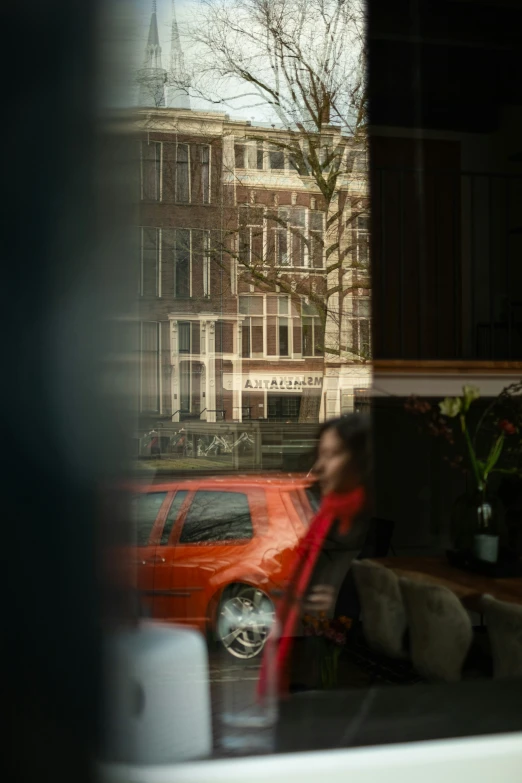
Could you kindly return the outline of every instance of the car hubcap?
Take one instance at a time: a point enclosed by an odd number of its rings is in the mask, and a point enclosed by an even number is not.
[[[270,600],[261,590],[249,587],[241,590],[235,595],[225,599],[221,605],[218,620],[218,633],[220,640],[229,653],[235,657],[245,659],[252,658],[259,654],[264,646],[274,618],[274,609]]]

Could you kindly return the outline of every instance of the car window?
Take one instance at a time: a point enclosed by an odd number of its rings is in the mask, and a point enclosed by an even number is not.
[[[316,485],[306,488],[306,494],[312,509],[316,514],[319,509],[320,503],[321,500],[320,492]]]
[[[151,532],[159,511],[167,494],[166,492],[156,492],[137,495],[133,499],[133,513],[137,546],[145,546],[148,544]]]
[[[177,492],[173,500],[168,513],[162,533],[160,545],[167,545],[169,540],[173,525],[178,515],[182,505],[189,492],[185,490]]]
[[[196,493],[187,515],[180,538],[180,543],[202,543],[250,539],[253,535],[253,528],[247,494],[236,492],[207,491],[202,490]]]

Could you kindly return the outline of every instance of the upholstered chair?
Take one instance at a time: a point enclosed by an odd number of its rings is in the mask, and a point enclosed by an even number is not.
[[[404,639],[407,624],[405,611],[401,594],[398,578],[391,570],[367,560],[355,560],[352,565],[352,571],[361,606],[361,619],[364,636],[369,647],[375,651],[394,658],[405,658]]]
[[[494,678],[517,677],[522,677],[522,606],[498,600],[486,594],[482,601],[493,661]]]
[[[472,624],[468,614],[457,597],[448,589],[442,586],[432,585],[409,579],[403,578],[399,580],[409,628],[410,656],[415,669],[427,679],[451,682],[459,681],[462,677],[462,670],[473,640]]]

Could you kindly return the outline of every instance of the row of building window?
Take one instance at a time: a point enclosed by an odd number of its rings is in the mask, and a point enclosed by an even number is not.
[[[312,306],[302,303],[302,314],[300,318],[291,315],[294,303],[285,302],[283,297],[278,304],[270,303],[265,307],[265,314],[247,316],[241,323],[241,354],[243,358],[310,358],[323,356],[324,329]],[[168,322],[145,322],[140,323],[138,336],[140,409],[144,411],[157,412],[170,409],[170,343]],[[370,357],[370,323],[369,300],[365,299],[355,303],[352,316],[349,320],[353,350],[363,356]],[[199,321],[181,321],[177,322],[178,332],[178,352],[180,356],[198,356],[201,349],[201,327]],[[215,350],[218,355],[233,355],[235,321],[216,321],[215,328]],[[186,408],[190,408],[191,382],[191,360],[180,366],[180,400]],[[262,310],[259,306],[251,307],[245,300],[265,297],[246,297],[240,304],[240,310]],[[266,315],[266,310],[276,310],[278,315]]]
[[[211,148],[209,144],[144,141],[141,144],[140,158],[141,170],[141,199],[147,201],[161,201],[181,203],[209,204],[211,199]],[[297,168],[292,156],[287,150],[262,142],[248,144],[236,142],[234,146],[234,163],[235,169],[243,170],[248,169],[278,171],[291,171]],[[321,160],[326,160],[329,151],[325,147],[320,156]]]
[[[280,209],[275,217],[269,214],[251,210],[242,218],[260,221],[248,224],[243,220],[236,236],[231,238],[236,247],[231,249],[232,258],[236,255],[240,265],[247,268],[273,263],[281,267],[324,269],[324,214],[302,208]],[[221,258],[220,242],[214,239],[214,232],[198,229],[163,229],[144,227],[141,231],[141,257],[139,283],[139,295],[157,297],[162,296],[162,266],[172,265],[174,280],[174,294],[175,298],[207,297],[211,295],[211,263],[213,255]],[[359,216],[357,224],[357,236],[353,255],[358,266],[367,268],[369,260],[369,238],[367,217]],[[231,269],[231,289],[235,291],[235,269]]]
[[[153,142],[141,142],[141,200],[173,202],[184,204],[193,203],[209,204],[210,200],[211,163],[210,146],[203,144]]]

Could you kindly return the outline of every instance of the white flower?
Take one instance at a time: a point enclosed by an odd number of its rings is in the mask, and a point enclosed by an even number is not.
[[[442,414],[451,418],[456,417],[460,413],[462,406],[462,400],[458,397],[446,397],[443,401],[439,403],[439,407]]]
[[[463,410],[466,411],[468,410],[471,403],[480,396],[480,392],[478,388],[474,386],[466,385],[463,388]]]

